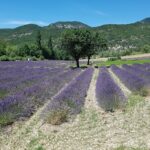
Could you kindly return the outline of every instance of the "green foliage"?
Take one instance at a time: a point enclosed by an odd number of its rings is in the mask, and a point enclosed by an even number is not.
[[[150,45],[144,45],[142,48],[142,52],[145,53],[150,53]]]
[[[68,52],[76,62],[78,68],[79,66],[79,59],[82,57],[88,57],[88,65],[89,63],[89,59],[90,59],[92,55],[96,54],[96,53],[102,46],[103,50],[105,46],[106,49],[106,43],[102,39],[99,33],[93,33],[92,31],[85,29],[77,29],[73,30],[69,30],[65,31],[62,35],[62,48]]]
[[[107,49],[107,44],[105,43],[107,43],[101,36],[98,32],[94,32],[87,30],[86,35],[85,48],[84,52],[85,50],[85,56],[89,57],[88,58],[87,66],[88,64],[89,66],[89,62],[92,55],[97,54],[97,52],[103,51]]]
[[[51,57],[50,51],[48,49],[44,48],[42,50],[42,54],[45,59],[50,59]]]
[[[47,47],[48,45],[48,51],[47,49],[48,54],[45,56],[49,56],[47,57],[43,56],[46,58],[51,59],[53,60],[56,59],[56,55],[54,50],[53,47],[53,43],[51,35],[50,37],[49,35],[48,43]]]
[[[87,31],[85,30],[79,29],[81,30],[69,30],[65,31],[62,35],[62,48],[68,52],[75,60],[78,68],[79,66],[79,59],[83,56],[85,56],[86,41]]]
[[[146,97],[148,94],[148,90],[146,88],[142,88],[138,93],[135,94],[138,94],[143,97]]]
[[[16,55],[19,56],[23,57],[30,56],[30,49],[28,45],[26,44],[22,46],[17,50]]]
[[[142,21],[136,23],[125,25],[106,25],[94,28],[91,28],[88,26],[79,22],[59,22],[50,25],[46,27],[42,27],[32,24],[26,25],[13,29],[0,29],[0,39],[4,39],[0,41],[0,56],[6,55],[7,57],[14,58],[17,56],[23,57],[32,56],[39,58],[43,58],[43,54],[46,59],[70,59],[70,54],[63,51],[60,46],[60,35],[66,30],[66,26],[70,26],[73,28],[78,28],[89,29],[86,33],[86,37],[92,37],[87,33],[91,32],[93,36],[95,33],[99,33],[101,39],[96,38],[93,42],[99,41],[98,46],[101,42],[101,46],[106,46],[105,43],[109,46],[110,51],[105,51],[105,48],[97,48],[95,49],[91,48],[92,51],[89,50],[89,47],[94,47],[89,44],[86,52],[89,56],[95,54],[95,50],[97,51],[96,54],[98,54],[102,57],[115,57],[122,56],[139,53],[150,53],[150,48],[149,44],[150,36],[149,38],[150,33],[149,26],[150,26],[149,22]],[[112,48],[120,46],[120,50],[110,50]],[[84,37],[84,41],[91,42]],[[80,46],[75,47],[80,49]],[[30,56],[29,54],[29,48],[30,50]],[[81,33],[81,37],[83,37],[82,35]],[[50,53],[50,58],[49,56]]]
[[[0,90],[0,99],[1,99],[7,95],[7,91],[5,90]]]
[[[4,41],[0,40],[0,56],[6,55],[6,43]]]
[[[48,40],[48,49],[53,50],[52,37],[50,36]]]
[[[10,57],[5,55],[4,55],[0,57],[0,61],[9,61],[10,59]]]
[[[128,147],[121,145],[123,146],[118,146],[120,147],[113,149],[116,150],[149,150],[145,148],[136,148]]]
[[[5,126],[13,123],[14,115],[13,117],[12,113],[7,112],[7,113],[0,114],[0,126]]]
[[[103,35],[107,40],[109,45],[111,45],[113,47],[117,47],[118,45],[122,46],[122,50],[125,49],[127,49],[133,47],[138,47],[138,48],[146,44],[149,44],[150,36],[149,38],[150,33],[149,26],[150,28],[150,24],[148,23],[142,23],[138,22],[140,23],[136,23],[124,25],[106,25],[94,28],[96,29],[94,30],[101,32]]]
[[[144,102],[144,98],[142,96],[135,94],[133,94],[129,96],[125,107],[124,110],[126,112],[131,110],[136,106],[142,102]]]
[[[36,45],[38,50],[42,50],[41,38],[41,34],[39,30],[37,33],[36,40]]]
[[[38,146],[38,147],[34,149],[36,150],[46,150],[42,147],[44,146]]]

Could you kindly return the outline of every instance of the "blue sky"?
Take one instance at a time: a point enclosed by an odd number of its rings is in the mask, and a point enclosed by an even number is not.
[[[87,24],[92,26],[96,26],[106,24],[122,24],[131,23],[142,19],[146,17],[150,17],[150,0],[0,0],[0,28],[13,28],[25,24],[32,23],[37,24],[43,26],[59,21],[80,21]]]

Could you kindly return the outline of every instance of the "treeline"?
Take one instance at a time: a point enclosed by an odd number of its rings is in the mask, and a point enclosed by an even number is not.
[[[58,60],[69,60],[74,59],[76,62],[78,67],[79,65],[79,59],[82,58],[88,58],[88,62],[86,63],[89,64],[90,63],[90,59],[93,55],[103,57],[115,57],[120,58],[120,56],[128,55],[136,53],[149,53],[150,51],[150,45],[144,45],[143,47],[131,49],[119,50],[108,50],[107,47],[110,47],[109,42],[110,41],[106,41],[103,37],[103,33],[102,33],[97,30],[93,31],[94,30],[82,29],[75,29],[73,30],[65,30],[61,35],[59,38],[55,38],[50,35],[49,35],[46,40],[42,35],[40,31],[37,32],[34,41],[22,45],[19,43],[16,45],[11,45],[8,40],[6,41],[0,40],[0,60],[41,60],[45,59]]]
[[[104,49],[102,50],[106,50],[107,47],[106,40],[104,40],[98,32],[94,32],[90,30],[86,29],[75,29],[73,30],[65,30],[57,41],[55,41],[51,36],[46,40],[42,40],[42,36],[40,31],[37,32],[34,43],[26,44],[19,46],[13,46],[9,45],[9,43],[4,41],[0,41],[0,59],[3,60],[18,60],[16,59],[23,60],[31,59],[33,60],[44,59],[48,59],[55,60],[53,59],[62,60],[68,60],[73,59],[77,62],[77,66],[79,66],[79,59],[87,57],[88,59],[88,64],[90,63],[89,61],[92,55],[94,55],[98,54],[98,51]]]
[[[23,44],[23,45],[19,43],[18,45],[14,45],[10,44],[9,43],[8,41],[0,40],[0,60],[6,61],[11,60],[41,60],[45,59],[58,60],[68,60],[72,58],[66,53],[67,52],[61,50],[60,46],[61,44],[57,45],[59,44],[56,45],[54,39],[53,39],[50,34],[47,40],[48,41],[43,41],[40,30],[38,31],[35,38],[35,42]],[[60,43],[59,40],[58,43]]]
[[[76,62],[76,66],[79,67],[80,67],[79,63],[79,59],[87,57],[88,58],[87,65],[91,64],[90,63],[90,58],[94,55],[98,54],[100,51],[104,51],[107,50],[107,44],[106,40],[104,40],[99,32],[93,32],[90,30],[84,29],[80,29],[80,30],[75,29],[73,30],[68,30],[63,33],[61,39],[61,45],[62,49],[66,51]]]

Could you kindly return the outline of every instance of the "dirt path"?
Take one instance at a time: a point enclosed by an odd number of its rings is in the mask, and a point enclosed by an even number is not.
[[[148,54],[140,54],[127,56],[122,56],[121,58],[124,60],[129,60],[132,59],[130,60],[135,59],[146,59],[150,58],[150,53],[146,53]]]
[[[91,108],[100,109],[98,106],[96,99],[96,92],[95,94],[96,88],[96,83],[99,72],[99,69],[95,69],[93,75],[91,82],[91,83],[88,90],[87,95],[85,102],[85,106],[83,106],[87,109]]]

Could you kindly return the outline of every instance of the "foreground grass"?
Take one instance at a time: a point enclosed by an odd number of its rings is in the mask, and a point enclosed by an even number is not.
[[[129,96],[128,99],[128,100],[125,106],[125,111],[132,110],[139,105],[144,104],[144,97],[143,97],[139,95],[133,95],[133,94]],[[141,105],[141,107],[142,107],[142,106]]]
[[[1,127],[12,124],[14,120],[14,116],[10,113],[2,113],[4,114],[0,114],[0,127]]]
[[[113,150],[149,150],[145,148],[130,148],[132,147],[128,148],[130,147],[121,146]]]
[[[31,150],[51,150],[49,149],[58,150],[75,150],[73,149],[79,150],[83,149],[106,150],[139,150],[148,150],[150,147],[150,134],[149,136],[150,128],[150,97],[145,100],[141,97],[136,95],[132,95],[129,99],[129,101],[126,107],[126,114],[122,111],[117,111],[113,113],[107,113],[99,108],[92,107],[84,108],[82,112],[79,114],[74,122],[68,122],[63,124],[59,126],[53,126],[49,124],[45,123],[43,124],[39,119],[34,117],[23,126],[20,128],[15,127],[11,135],[10,136],[6,135],[0,136],[0,145],[2,149],[8,149],[15,150],[17,149],[22,150],[26,149]]]
[[[112,65],[116,65],[120,66],[118,65],[129,64],[134,64],[138,63],[139,64],[150,63],[150,59],[146,59],[142,60],[123,60],[109,61],[96,63],[96,65],[94,65],[99,67],[102,66],[108,66],[108,67]]]

